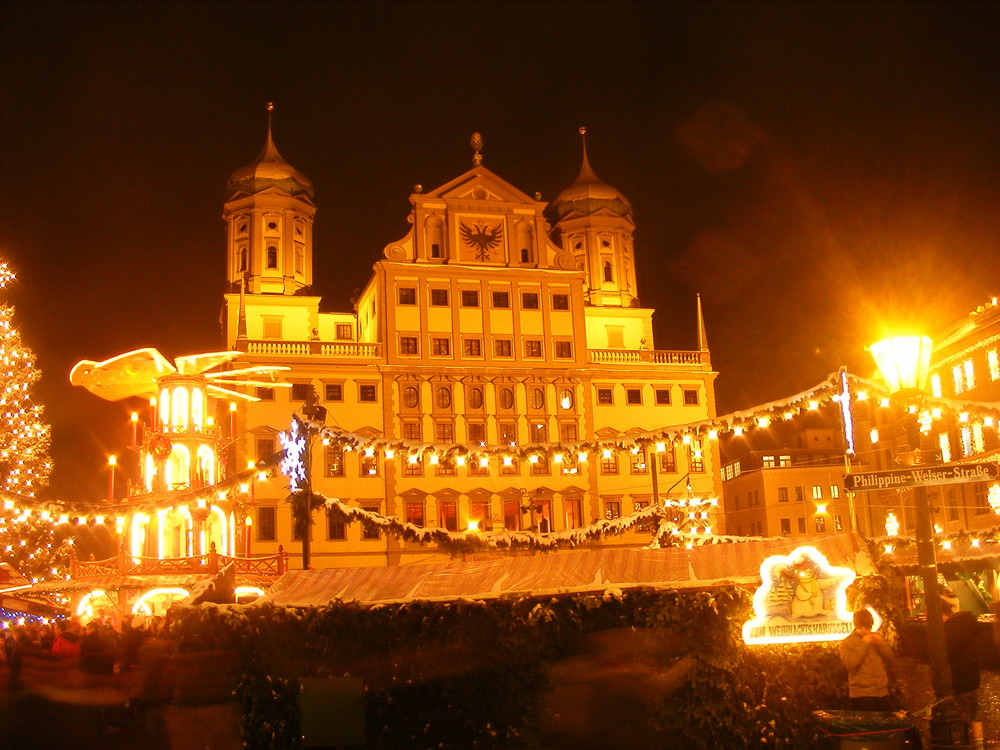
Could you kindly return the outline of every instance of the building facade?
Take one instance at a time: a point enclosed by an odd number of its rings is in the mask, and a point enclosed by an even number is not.
[[[718,446],[713,439],[638,445],[631,438],[646,431],[715,416],[714,373],[699,309],[698,350],[658,350],[653,342],[652,310],[638,304],[632,207],[622,194],[596,177],[584,149],[580,176],[549,205],[522,192],[485,167],[476,148],[471,169],[432,191],[417,186],[410,196],[409,233],[385,247],[351,311],[320,312],[321,298],[312,295],[314,202],[311,181],[280,157],[269,130],[265,147],[255,161],[231,175],[224,212],[227,240],[226,346],[243,353],[237,366],[283,365],[290,388],[258,387],[253,402],[233,401],[238,437],[232,459],[237,468],[265,460],[281,448],[279,435],[313,398],[325,413],[325,427],[377,444],[362,451],[319,437],[310,440],[310,474],[313,491],[383,516],[452,531],[533,531],[544,534],[626,516],[662,497],[720,497]],[[432,559],[437,552],[317,511],[310,541],[313,567],[404,564]],[[253,554],[274,554],[280,545],[295,551],[287,479],[273,475],[252,485]],[[649,542],[649,534],[629,533],[606,542],[633,545]],[[721,530],[721,513],[714,508],[705,524]]]

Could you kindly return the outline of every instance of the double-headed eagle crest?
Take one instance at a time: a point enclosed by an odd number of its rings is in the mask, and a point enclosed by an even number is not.
[[[484,223],[474,223],[472,227],[462,222],[459,227],[459,234],[468,247],[475,250],[475,259],[481,261],[489,261],[491,250],[499,246],[502,239],[503,231],[502,224],[498,223],[495,227],[490,228]]]

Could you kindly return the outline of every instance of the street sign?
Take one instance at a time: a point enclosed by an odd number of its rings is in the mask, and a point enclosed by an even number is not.
[[[894,489],[906,487],[925,486],[992,481],[998,479],[998,463],[977,463],[919,467],[911,469],[851,474],[845,475],[844,487],[849,491],[860,491]]]

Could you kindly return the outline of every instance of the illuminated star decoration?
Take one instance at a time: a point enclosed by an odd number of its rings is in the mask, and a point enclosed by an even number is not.
[[[490,251],[499,246],[503,232],[502,225],[498,224],[491,229],[484,224],[474,224],[471,228],[463,222],[458,229],[463,240],[468,246],[476,251],[476,260],[487,262],[490,258]]]
[[[297,417],[293,419],[289,432],[279,432],[279,440],[286,453],[280,464],[280,472],[289,479],[289,485],[292,492],[298,491],[301,484],[305,482],[305,468],[303,458],[306,448],[306,440],[304,435],[300,435],[300,425]]]

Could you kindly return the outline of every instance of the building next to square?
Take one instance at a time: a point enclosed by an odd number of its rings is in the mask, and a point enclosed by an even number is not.
[[[280,450],[279,435],[314,392],[326,415],[326,426],[422,450],[354,451],[317,441],[311,452],[312,489],[326,497],[417,525],[449,529],[558,531],[625,516],[652,503],[655,472],[661,498],[721,497],[718,445],[707,439],[640,449],[579,453],[572,446],[595,440],[628,442],[631,434],[715,417],[714,378],[699,302],[697,350],[659,350],[654,344],[652,309],[640,306],[633,240],[633,210],[625,196],[595,176],[584,145],[580,176],[549,205],[524,193],[482,165],[481,138],[474,134],[472,168],[431,191],[414,186],[406,236],[386,246],[350,310],[320,313],[322,299],[311,294],[314,265],[313,226],[316,208],[311,180],[281,158],[269,128],[259,158],[231,175],[224,210],[228,288],[224,311],[226,346],[242,353],[237,366],[282,365],[291,388],[258,388],[259,401],[234,403],[236,468],[263,460]],[[408,564],[433,559],[436,549],[409,543],[317,511],[310,541],[313,567]],[[254,554],[273,554],[281,544],[295,551],[287,480],[279,475],[253,482],[251,548]],[[452,446],[511,446],[511,456],[469,461],[452,458]],[[603,544],[635,546],[649,541],[649,532],[607,538]],[[721,506],[706,523],[723,532]]]

